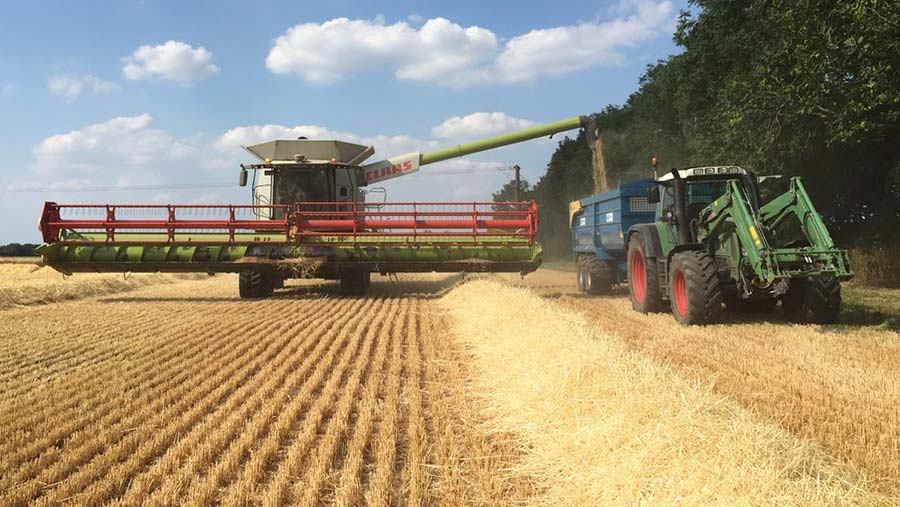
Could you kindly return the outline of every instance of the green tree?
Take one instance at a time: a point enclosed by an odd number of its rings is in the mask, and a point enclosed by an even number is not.
[[[635,93],[621,106],[611,106],[594,116],[603,133],[605,163],[611,185],[649,175],[649,157],[657,154],[664,168],[712,164],[737,164],[763,174],[802,175],[815,202],[838,240],[876,241],[880,238],[895,241],[892,231],[900,221],[900,87],[895,76],[900,75],[900,2],[881,0],[693,0],[694,13],[682,13],[673,39],[684,51],[648,67]],[[591,193],[590,153],[581,135],[576,139],[564,138],[551,158],[545,174],[533,189],[541,214],[541,239],[549,255],[570,255],[567,203]]]
[[[492,198],[493,202],[528,201],[534,199],[532,189],[528,181],[523,178],[519,182],[518,200],[516,197],[515,180],[512,180],[503,185],[500,190],[492,194]]]

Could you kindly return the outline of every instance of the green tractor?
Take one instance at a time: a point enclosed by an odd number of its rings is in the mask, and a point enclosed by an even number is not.
[[[841,308],[841,282],[853,277],[846,250],[837,249],[825,225],[813,205],[799,178],[791,178],[788,190],[765,204],[761,204],[760,185],[767,177],[758,177],[752,172],[736,166],[714,166],[674,170],[653,180],[647,190],[647,202],[657,205],[654,222],[630,226],[627,238],[627,270],[632,308],[643,313],[663,311],[668,306],[678,322],[689,325],[714,323],[720,315],[723,305],[730,310],[744,312],[769,312],[780,301],[786,317],[792,322],[825,324],[835,322]]]

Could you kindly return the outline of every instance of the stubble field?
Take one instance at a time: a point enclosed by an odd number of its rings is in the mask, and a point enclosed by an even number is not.
[[[264,301],[236,301],[236,278],[228,275],[207,281],[173,283],[116,296],[4,311],[0,351],[0,506],[80,505],[409,505],[511,503],[524,492],[527,485],[508,480],[502,470],[510,452],[500,435],[487,436],[471,428],[474,405],[465,392],[466,366],[448,332],[446,318],[429,303],[454,284],[455,278],[426,276],[400,283],[378,282],[369,298],[341,298],[331,285],[309,284]]]
[[[239,301],[235,276],[193,279],[157,278],[146,285],[112,286],[105,278],[122,275],[90,275],[79,283],[104,284],[102,291],[81,299],[43,297],[0,308],[0,505],[251,505],[571,505],[622,504],[895,505],[900,487],[900,337],[889,313],[897,291],[852,291],[846,322],[831,327],[787,325],[774,314],[767,319],[739,317],[707,328],[681,328],[667,315],[636,315],[622,292],[610,297],[586,298],[575,293],[572,273],[542,269],[529,277],[487,277],[464,283],[456,274],[377,278],[367,298],[342,297],[331,282],[296,282],[265,301]],[[77,290],[41,271],[34,276],[7,277],[0,290],[42,283],[51,296]]]

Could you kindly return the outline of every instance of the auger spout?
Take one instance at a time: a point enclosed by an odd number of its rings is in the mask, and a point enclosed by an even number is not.
[[[529,140],[591,125],[591,118],[584,116],[578,116],[554,122],[536,126],[471,142],[448,147],[422,154],[420,158],[420,165],[425,165],[463,156]]]

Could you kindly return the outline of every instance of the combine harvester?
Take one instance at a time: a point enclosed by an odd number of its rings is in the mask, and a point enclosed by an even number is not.
[[[577,117],[425,153],[414,152],[363,165],[375,148],[336,140],[274,140],[245,148],[260,161],[240,168],[240,186],[248,185],[248,171],[253,171],[253,205],[140,205],[126,204],[80,205],[45,203],[40,223],[44,244],[37,249],[45,264],[63,273],[92,272],[238,272],[241,298],[267,297],[288,278],[314,278],[337,279],[345,293],[362,293],[369,284],[371,273],[434,272],[532,272],[541,264],[541,247],[536,241],[538,218],[535,202],[478,203],[444,202],[366,202],[367,185],[416,172],[421,166],[583,127],[595,130],[590,117]]]
[[[658,312],[669,308],[681,324],[704,324],[716,321],[723,305],[735,311],[768,312],[780,301],[786,317],[793,322],[834,323],[841,308],[841,282],[853,277],[847,251],[837,248],[799,178],[791,178],[788,190],[766,203],[760,203],[759,183],[766,177],[758,177],[752,172],[736,166],[713,166],[673,170],[657,178],[641,180],[571,203],[570,211],[578,286],[583,293],[600,294],[609,292],[612,285],[627,280],[633,308],[641,313]]]

